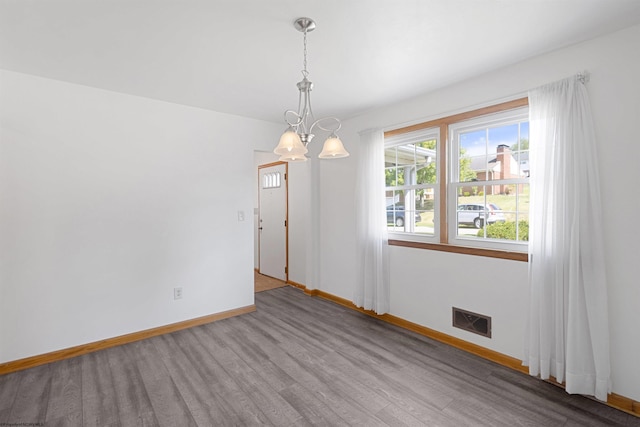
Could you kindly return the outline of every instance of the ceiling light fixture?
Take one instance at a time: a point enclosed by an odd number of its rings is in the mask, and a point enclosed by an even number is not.
[[[316,127],[326,132],[330,132],[329,136],[325,141],[322,152],[317,156],[322,159],[340,158],[349,156],[336,132],[342,127],[339,119],[335,117],[327,117],[316,120],[312,111],[310,93],[314,84],[308,80],[307,61],[307,33],[314,30],[316,26],[315,22],[309,18],[299,18],[294,23],[294,27],[304,34],[304,58],[302,74],[303,78],[297,85],[299,92],[299,102],[297,111],[289,110],[285,111],[284,117],[288,127],[281,137],[278,145],[273,152],[281,156],[279,160],[291,162],[308,160],[305,155],[308,151],[307,147],[315,135],[311,132]]]

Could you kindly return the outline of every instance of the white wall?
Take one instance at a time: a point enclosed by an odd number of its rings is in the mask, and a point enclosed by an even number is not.
[[[424,121],[526,95],[528,89],[586,70],[591,73],[591,80],[587,85],[591,100],[599,146],[601,185],[603,193],[604,224],[610,312],[612,378],[614,392],[640,401],[640,370],[636,369],[640,346],[637,329],[640,322],[640,288],[637,277],[637,251],[631,248],[640,241],[640,228],[636,226],[633,212],[640,212],[640,197],[636,189],[640,152],[637,125],[640,114],[640,54],[640,25],[629,29],[532,59],[399,104],[376,110],[345,122],[340,135],[352,157],[322,164],[320,168],[320,271],[319,288],[329,293],[351,299],[356,276],[354,200],[355,167],[358,154],[358,131],[374,127],[389,129],[412,123]],[[391,314],[517,358],[521,358],[528,295],[526,263],[398,247],[391,247]],[[488,339],[451,327],[451,309],[452,305],[493,316],[493,339]]]
[[[254,303],[252,262],[253,256],[253,151],[271,149],[282,129],[279,125],[49,80],[0,70],[0,363],[249,305]],[[173,287],[183,287],[184,299],[173,301]],[[238,222],[239,210],[245,211],[245,222]]]

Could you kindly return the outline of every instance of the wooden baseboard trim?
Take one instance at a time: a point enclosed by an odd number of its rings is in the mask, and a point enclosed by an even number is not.
[[[304,290],[306,290],[306,286],[302,284],[295,282],[296,281],[287,280],[287,282],[285,282],[291,286]]]
[[[185,329],[244,314],[256,311],[256,304],[209,315],[158,327],[98,341],[21,359],[0,364],[0,375],[18,371],[70,358],[105,349]]]
[[[379,319],[394,325],[417,333],[483,358],[528,375],[528,368],[522,365],[521,361],[512,357],[483,347],[440,332],[389,314],[379,315],[372,311],[363,309],[355,306],[351,301],[316,289],[307,291],[305,287],[305,294],[312,296],[317,296],[362,313]],[[609,393],[607,403],[594,399],[593,400],[607,405],[640,418],[640,402],[634,400],[630,398],[613,393]],[[564,384],[560,384],[552,378],[549,382],[564,388]]]
[[[640,402],[634,400],[630,398],[614,393],[609,393],[606,404],[615,408],[623,411],[633,415],[640,418]]]

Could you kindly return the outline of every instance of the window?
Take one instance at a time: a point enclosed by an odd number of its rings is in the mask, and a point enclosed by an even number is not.
[[[272,172],[270,173],[265,173],[263,176],[263,181],[262,185],[263,189],[275,188],[279,188],[281,185],[281,176],[280,172]]]
[[[385,140],[385,187],[387,225],[390,232],[408,233],[432,238],[436,236],[435,229],[435,202],[438,191],[438,179],[437,150],[439,138],[439,129],[429,129],[422,131],[405,134],[395,138],[389,138]]]
[[[406,246],[421,246],[450,251],[526,260],[528,233],[529,195],[529,143],[528,100],[525,98],[392,131],[385,132],[385,166],[387,209],[387,224],[391,244],[413,243]]]
[[[528,161],[529,157],[528,108],[520,108],[456,123],[449,126],[451,162],[448,196],[448,220],[450,243],[470,246],[525,251],[528,237],[529,189],[528,178],[529,174]]]

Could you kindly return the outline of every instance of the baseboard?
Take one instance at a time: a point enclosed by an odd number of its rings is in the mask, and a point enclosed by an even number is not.
[[[93,352],[141,340],[148,338],[181,330],[248,313],[256,311],[255,305],[251,305],[231,310],[192,319],[111,338],[98,341],[21,359],[0,364],[0,375],[18,371],[74,357]]]
[[[294,287],[304,290],[306,294],[306,286],[302,284],[289,280],[288,279],[286,283]]]
[[[389,314],[379,315],[372,311],[363,309],[355,306],[351,301],[316,289],[308,290],[302,286],[305,294],[322,298],[359,312],[379,319],[394,325],[417,333],[483,358],[528,375],[528,368],[522,365],[521,361],[512,357],[460,339]],[[634,400],[630,398],[613,393],[609,393],[606,403],[595,399],[593,400],[631,414],[640,418],[640,402]],[[564,384],[560,384],[552,378],[549,382],[564,388]]]

